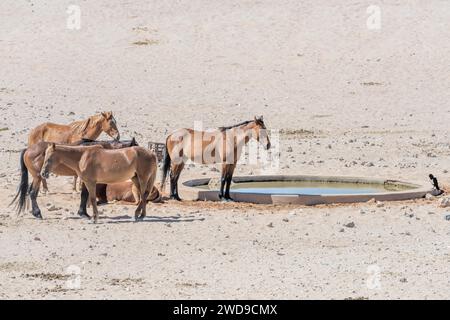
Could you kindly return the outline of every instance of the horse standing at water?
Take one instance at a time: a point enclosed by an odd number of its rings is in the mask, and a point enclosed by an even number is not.
[[[120,139],[120,135],[117,124],[112,112],[110,111],[94,115],[85,120],[73,122],[67,125],[57,124],[48,122],[40,125],[32,130],[29,135],[28,142],[28,147],[40,142],[50,142],[62,144],[70,144],[84,139],[93,140],[97,139],[103,131],[117,141]],[[44,191],[48,191],[46,180],[42,180]],[[74,180],[74,189],[76,189],[76,177]]]
[[[251,138],[255,138],[259,142],[268,150],[271,146],[266,127],[262,116],[228,127],[222,127],[214,131],[198,131],[191,129],[178,129],[168,136],[166,140],[166,145],[163,163],[163,173],[161,185],[161,191],[163,191],[167,175],[170,171],[170,199],[181,200],[178,193],[178,180],[186,161],[189,159],[195,163],[208,164],[222,163],[222,169],[219,196],[220,199],[231,200],[230,193],[230,187],[234,170],[242,152],[242,148],[246,145]]]
[[[150,151],[138,146],[121,149],[107,150],[99,146],[95,146],[81,147],[56,145],[52,142],[47,148],[45,154],[44,164],[41,171],[41,176],[47,178],[50,172],[59,166],[63,165],[76,172],[84,184],[81,197],[82,202],[80,206],[79,214],[89,217],[86,211],[86,204],[88,196],[93,208],[94,223],[98,222],[98,214],[96,198],[96,184],[101,183],[105,184],[123,182],[131,179],[137,191],[138,197],[138,204],[135,214],[135,220],[143,219],[146,215],[146,209],[147,199],[153,187],[157,171],[157,159],[155,154]]]
[[[15,202],[18,198],[17,208],[19,213],[25,209],[28,195],[31,199],[32,205],[32,214],[37,218],[42,218],[41,211],[37,202],[37,198],[41,182],[43,179],[40,174],[44,163],[45,152],[50,143],[46,142],[39,142],[23,150],[20,155],[21,179],[18,190],[11,204]],[[93,141],[85,139],[72,144],[74,146],[87,146],[98,145],[106,149],[116,149],[125,148],[138,145],[134,137],[132,140],[126,141]],[[60,176],[72,176],[77,177],[76,172],[63,164],[62,164],[54,168],[52,172]],[[29,185],[28,173],[29,171],[33,179],[31,184]]]

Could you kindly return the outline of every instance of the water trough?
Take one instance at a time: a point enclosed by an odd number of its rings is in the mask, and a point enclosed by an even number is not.
[[[372,178],[336,176],[277,175],[269,176],[239,176],[233,177],[233,183],[229,193],[235,201],[266,204],[292,204],[311,205],[337,203],[347,203],[364,202],[374,199],[378,201],[385,201],[406,200],[420,198],[431,192],[433,188],[418,183]],[[183,191],[189,193],[191,199],[202,200],[216,201],[220,200],[218,196],[219,185],[217,179],[204,178],[185,181]]]

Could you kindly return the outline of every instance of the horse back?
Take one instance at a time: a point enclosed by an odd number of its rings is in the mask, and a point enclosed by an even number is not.
[[[61,143],[68,143],[72,142],[70,138],[71,127],[67,125],[56,124],[51,122],[47,122],[38,126],[31,131],[29,136],[28,143],[29,146],[42,141],[48,142]]]

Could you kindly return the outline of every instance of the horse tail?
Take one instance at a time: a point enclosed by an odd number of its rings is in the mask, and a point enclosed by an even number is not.
[[[24,156],[27,149],[23,149],[20,155],[20,164],[21,176],[21,180],[19,184],[17,193],[9,205],[11,205],[18,200],[18,202],[16,206],[17,210],[17,213],[19,213],[23,210],[24,210],[26,206],[26,202],[28,194],[29,189],[28,176],[28,170],[25,164],[24,160]]]
[[[163,160],[162,174],[161,187],[161,191],[164,191],[165,183],[167,176],[168,172],[169,174],[171,164],[171,160],[168,148],[168,142],[167,144],[168,139],[167,138],[166,142]]]

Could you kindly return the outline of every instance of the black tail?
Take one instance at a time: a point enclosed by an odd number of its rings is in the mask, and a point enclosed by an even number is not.
[[[17,212],[19,213],[25,209],[26,208],[28,192],[29,191],[28,174],[28,170],[25,164],[24,159],[24,155],[27,149],[23,149],[20,155],[20,160],[21,180],[18,189],[17,193],[13,199],[10,204],[11,205],[18,200],[18,202],[16,205]]]
[[[163,160],[162,174],[161,187],[161,192],[163,192],[164,191],[165,183],[167,176],[167,175],[170,170],[171,160],[168,149],[167,142],[166,140],[166,143]]]

